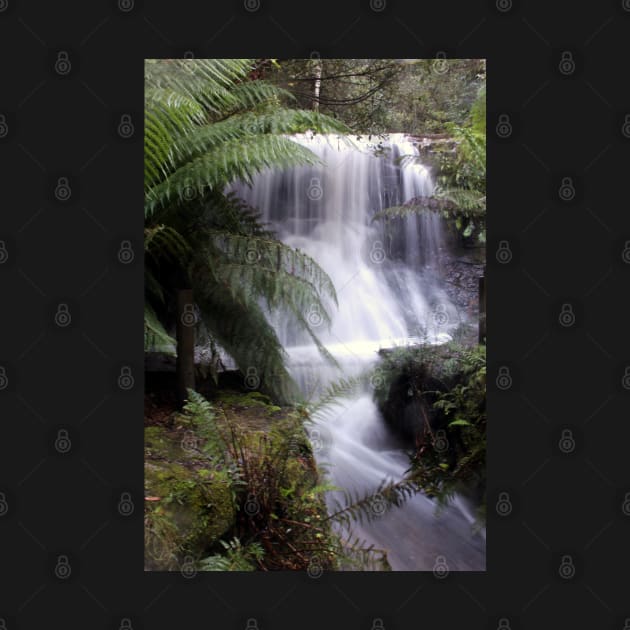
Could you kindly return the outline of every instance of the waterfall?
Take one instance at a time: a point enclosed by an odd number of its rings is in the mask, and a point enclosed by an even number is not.
[[[440,261],[444,251],[441,217],[433,213],[421,213],[388,223],[371,219],[378,211],[433,192],[434,186],[429,170],[410,156],[418,156],[414,145],[400,133],[381,143],[363,137],[347,139],[332,136],[303,134],[293,138],[313,151],[324,164],[264,171],[255,176],[250,186],[238,182],[229,188],[262,214],[262,218],[284,243],[310,254],[331,278],[338,294],[338,309],[333,310],[330,330],[314,310],[309,320],[320,340],[337,360],[341,370],[325,363],[308,337],[280,313],[269,316],[289,356],[289,369],[305,394],[311,396],[331,381],[359,374],[376,362],[378,350],[413,343],[441,343],[451,339],[449,334],[461,318],[440,284]],[[434,501],[418,494],[401,508],[394,509],[367,526],[354,528],[355,534],[387,552],[394,570],[431,570],[441,555],[451,570],[485,570],[485,539],[471,533],[470,518],[459,501],[436,514]],[[341,409],[318,420],[310,431],[316,459],[328,469],[332,485],[359,492],[373,490],[383,479],[400,480],[409,466],[408,456],[383,422],[368,390],[342,402]]]

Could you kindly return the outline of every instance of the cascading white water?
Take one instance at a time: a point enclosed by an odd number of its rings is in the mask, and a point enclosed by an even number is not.
[[[429,196],[434,188],[428,169],[412,160],[400,160],[401,156],[417,154],[413,144],[400,134],[393,134],[379,147],[362,138],[349,141],[330,136],[294,136],[323,160],[323,165],[264,171],[255,177],[251,186],[238,183],[230,188],[257,210],[282,241],[309,254],[330,276],[338,294],[339,308],[332,313],[332,324],[329,331],[315,305],[307,318],[327,350],[336,358],[342,370],[326,364],[307,337],[280,315],[273,320],[279,338],[290,356],[290,371],[307,396],[311,395],[336,378],[357,375],[375,363],[378,349],[418,342],[440,343],[450,339],[449,331],[461,320],[440,285],[439,264],[443,247],[441,218],[431,213],[409,216],[402,222],[403,230],[388,233],[381,221],[371,221],[375,212],[419,196]],[[449,506],[437,516],[434,503],[421,494],[365,527],[355,528],[355,533],[387,552],[394,570],[431,570],[441,555],[451,570],[483,570],[485,566],[484,539],[471,533],[470,519],[461,507]],[[401,480],[410,463],[407,455],[385,425],[368,391],[345,401],[342,410],[318,420],[310,435],[319,464],[326,464],[332,484],[360,492],[372,491],[383,479]]]

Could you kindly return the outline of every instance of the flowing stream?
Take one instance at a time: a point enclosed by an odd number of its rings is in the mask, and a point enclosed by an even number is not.
[[[318,337],[339,363],[341,369],[326,364],[313,344],[281,315],[273,320],[278,336],[288,352],[290,371],[307,396],[314,396],[332,381],[357,375],[376,363],[378,350],[413,343],[442,343],[450,339],[449,333],[461,318],[441,287],[440,262],[444,254],[441,218],[434,214],[412,215],[397,223],[398,229],[387,230],[382,221],[372,221],[373,214],[383,208],[398,205],[415,196],[431,195],[434,187],[429,171],[415,160],[402,157],[416,155],[415,147],[403,135],[393,134],[382,145],[364,138],[353,138],[350,143],[336,137],[300,135],[295,138],[319,156],[325,165],[266,171],[255,177],[252,185],[236,184],[231,189],[262,213],[262,217],[284,242],[311,255],[330,276],[337,291],[339,307],[332,310],[332,324],[329,330],[315,307],[307,316]],[[394,508],[367,524],[353,526],[353,534],[386,551],[393,570],[432,570],[443,561],[450,570],[485,570],[485,532],[474,533],[472,510],[460,496],[437,514],[435,502],[418,494],[399,508]],[[364,494],[375,489],[383,479],[400,480],[409,466],[409,456],[382,420],[369,390],[341,401],[340,405],[318,418],[309,432],[315,455],[333,485]]]

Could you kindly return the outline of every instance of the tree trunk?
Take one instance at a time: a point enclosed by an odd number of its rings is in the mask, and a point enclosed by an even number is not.
[[[184,403],[188,396],[187,389],[195,389],[194,353],[195,337],[193,301],[192,289],[178,289],[177,294],[177,321],[176,325],[177,357],[176,367],[177,377],[177,394],[180,405]]]
[[[322,68],[323,62],[320,58],[316,59],[313,59],[313,70],[314,74],[313,91],[313,110],[319,110],[319,102],[321,87]]]

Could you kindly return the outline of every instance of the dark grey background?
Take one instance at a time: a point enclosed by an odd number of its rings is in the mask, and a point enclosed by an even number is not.
[[[621,256],[630,234],[627,200],[630,129],[622,128],[630,108],[627,74],[630,44],[630,2],[553,3],[511,0],[421,3],[386,0],[304,3],[275,0],[223,3],[118,1],[46,3],[0,0],[0,195],[0,278],[3,299],[0,314],[0,535],[0,628],[244,628],[251,617],[259,628],[372,628],[377,617],[385,628],[549,628],[582,626],[623,629],[630,610],[625,569],[630,561],[629,518],[622,510],[630,484],[627,461],[629,392],[621,380],[630,361],[628,280],[630,267]],[[488,571],[484,574],[450,574],[440,581],[430,573],[354,574],[259,574],[164,575],[143,573],[142,507],[142,247],[143,203],[142,158],[143,58],[183,56],[189,50],[197,57],[261,56],[434,57],[488,57],[489,200],[488,289],[489,364],[488,377],[489,442]],[[131,264],[121,264],[116,253],[127,239],[136,255]],[[514,256],[505,265],[496,261],[496,249],[506,239]],[[67,304],[71,322],[65,329],[54,324],[60,304]],[[119,389],[118,376],[128,366],[135,384],[128,392]],[[117,510],[122,492],[129,492],[134,510],[126,517]],[[499,117],[507,115],[512,128],[507,138],[494,133]],[[508,368],[512,386],[502,390],[494,384],[501,368]],[[130,138],[117,133],[123,114],[135,126]],[[61,177],[71,189],[68,201],[54,197]],[[563,202],[558,191],[568,176],[574,191]],[[61,430],[71,443],[66,453],[54,447]],[[55,577],[61,556],[67,556],[68,578]],[[560,326],[559,314],[570,305],[572,326]],[[494,507],[503,492],[510,501],[502,516]],[[560,64],[569,52],[574,65],[563,75]],[[565,580],[559,570],[566,555],[572,568]]]

